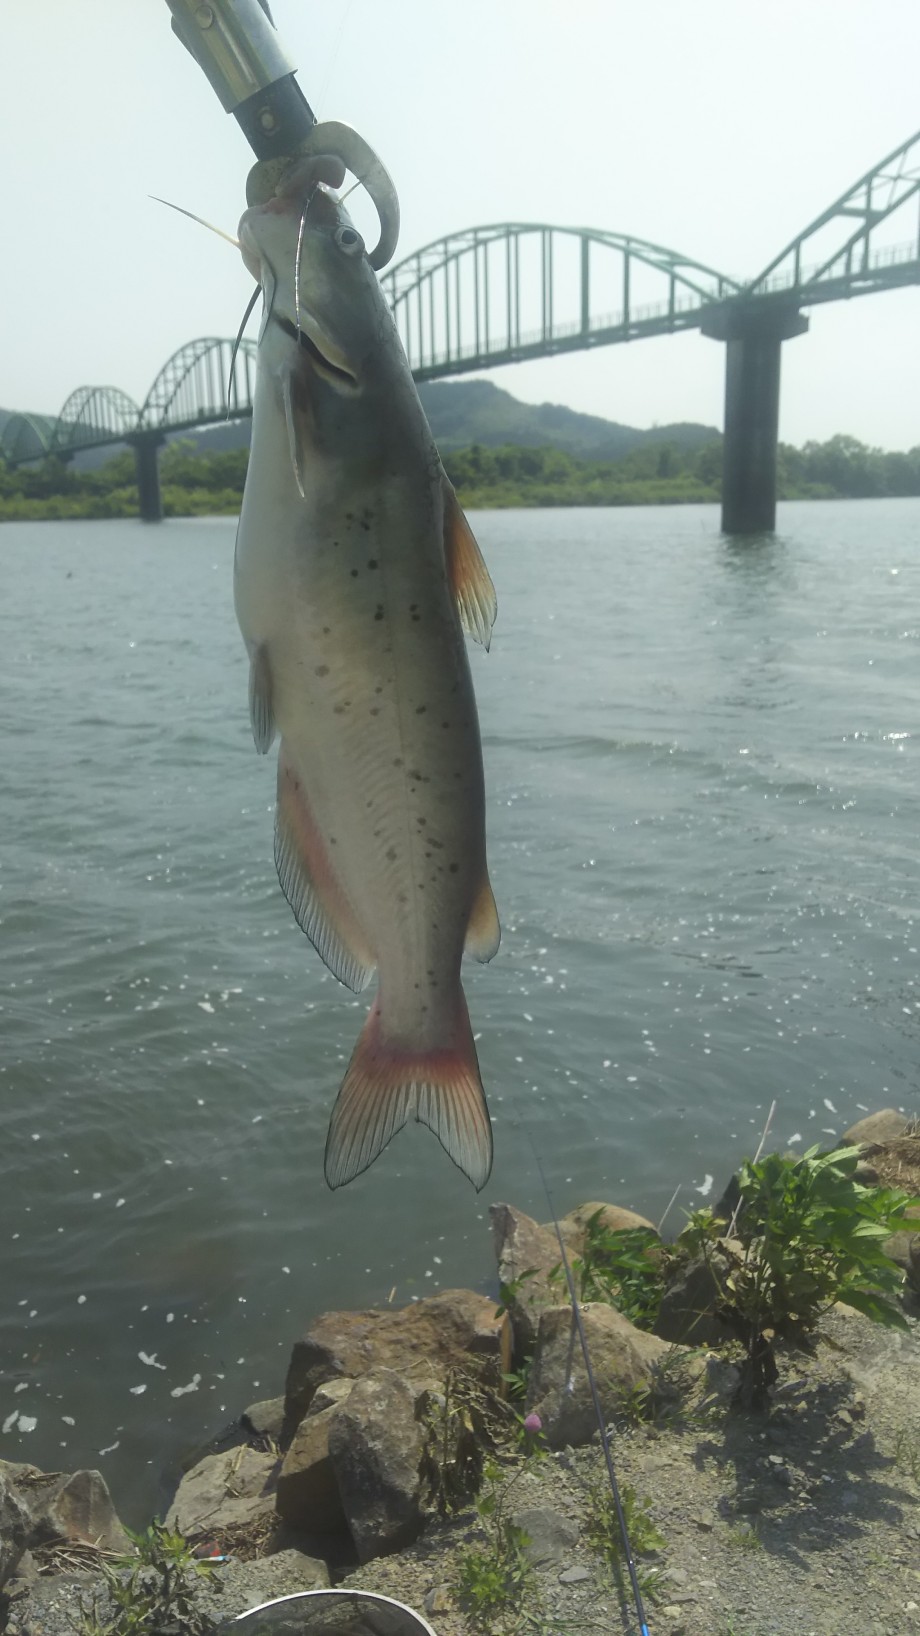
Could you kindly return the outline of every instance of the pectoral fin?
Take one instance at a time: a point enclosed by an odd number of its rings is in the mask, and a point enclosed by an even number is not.
[[[304,786],[288,755],[283,739],[279,752],[275,845],[275,859],[281,887],[301,927],[336,978],[355,992],[364,988],[374,973],[376,961],[351,904],[335,872],[327,848],[314,819]]]
[[[484,873],[470,916],[465,943],[465,952],[484,963],[490,961],[498,950],[501,937],[501,929],[494,897],[488,875]]]
[[[449,579],[457,605],[463,630],[488,650],[497,610],[497,601],[494,586],[478,545],[446,473],[442,473],[445,557]]]
[[[252,651],[250,662],[249,687],[249,704],[252,733],[258,754],[264,755],[268,753],[275,735],[275,727],[272,703],[272,680],[266,645],[261,644]]]

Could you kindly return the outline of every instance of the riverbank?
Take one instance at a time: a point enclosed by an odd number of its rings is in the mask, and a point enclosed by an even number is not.
[[[269,1597],[330,1584],[376,1591],[422,1609],[440,1636],[506,1635],[526,1629],[608,1631],[622,1599],[622,1566],[587,1381],[573,1344],[569,1307],[560,1304],[556,1234],[509,1205],[490,1211],[502,1303],[470,1291],[446,1292],[403,1308],[327,1314],[315,1320],[292,1351],[283,1396],[257,1404],[185,1474],[166,1521],[220,1563],[221,1592],[201,1589],[201,1616],[226,1619]],[[650,1329],[625,1316],[670,1257],[649,1223],[615,1206],[591,1202],[572,1212],[559,1224],[578,1278],[618,1233],[638,1253],[619,1262],[619,1306],[591,1298],[582,1307],[642,1585],[663,1636],[873,1636],[920,1627],[916,1542],[920,1537],[920,1434],[915,1387],[920,1358],[918,1237],[907,1231],[885,1245],[906,1272],[894,1328],[881,1328],[847,1303],[830,1306],[804,1345],[776,1341],[777,1374],[755,1414],[738,1406],[745,1359],[726,1329],[732,1303],[716,1281],[705,1294],[691,1262],[676,1260]],[[103,1595],[88,1533],[118,1548],[118,1518],[104,1510],[103,1480],[58,1480],[0,1462],[0,1578],[5,1577],[9,1636],[65,1636],[93,1594]],[[846,1133],[862,1147],[856,1203],[867,1210],[887,1185],[918,1192],[920,1141],[914,1124],[889,1109]],[[732,1230],[746,1236],[736,1186],[723,1195],[715,1255],[732,1255]],[[52,1513],[60,1530],[69,1518],[85,1536],[55,1541]],[[11,1560],[30,1538],[30,1557]]]
[[[582,459],[554,447],[473,445],[444,453],[444,465],[465,509],[485,509],[680,505],[718,502],[721,492],[721,442],[717,440],[699,447],[667,442],[640,447],[615,460]],[[79,470],[51,459],[38,467],[5,468],[0,462],[0,521],[134,517],[138,515],[133,454],[123,452],[95,469]],[[779,445],[776,492],[781,500],[920,496],[920,448],[896,453],[871,449],[851,438],[838,436],[823,444],[809,443],[801,449]],[[239,511],[248,460],[246,447],[207,455],[180,438],[166,447],[159,462],[165,516],[233,515]]]

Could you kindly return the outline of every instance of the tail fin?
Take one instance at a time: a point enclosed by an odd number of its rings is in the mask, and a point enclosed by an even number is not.
[[[461,989],[453,1038],[443,1047],[415,1054],[386,1037],[378,995],[358,1039],[331,1117],[325,1152],[325,1175],[330,1188],[341,1187],[369,1167],[401,1127],[413,1117],[433,1131],[453,1162],[467,1175],[478,1192],[486,1184],[492,1165],[492,1132],[465,1000]]]

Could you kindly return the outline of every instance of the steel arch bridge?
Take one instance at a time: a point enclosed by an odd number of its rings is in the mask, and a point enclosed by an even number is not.
[[[920,201],[920,131],[878,163],[786,246],[744,290],[747,297],[792,296],[801,307],[920,282],[920,212],[915,208],[910,222],[906,208],[914,199]],[[910,236],[895,240],[891,228],[906,225]],[[815,258],[805,266],[805,255]]]
[[[543,223],[507,223],[473,228],[438,239],[401,262],[382,278],[415,379],[422,380],[698,326],[702,307],[739,295],[741,287],[736,280],[678,252],[637,238],[592,228],[561,227]]]
[[[252,340],[242,340],[237,350],[231,379],[234,343],[231,339],[210,337],[195,340],[180,348],[165,364],[151,386],[137,417],[136,431],[177,431],[220,420],[242,418],[252,414],[257,346]]]

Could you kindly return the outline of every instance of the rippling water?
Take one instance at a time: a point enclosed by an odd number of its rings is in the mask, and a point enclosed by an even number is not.
[[[6,525],[0,533],[0,767],[0,1248],[0,1456],[53,1467],[102,1466],[129,1521],[150,1515],[179,1456],[256,1398],[280,1391],[290,1341],[317,1310],[491,1281],[487,1201],[505,1197],[546,1216],[530,1139],[544,1158],[558,1207],[607,1196],[659,1215],[680,1183],[675,1223],[755,1145],[770,1099],[777,1097],[776,1140],[804,1144],[841,1132],[867,1106],[916,1106],[920,996],[917,989],[920,501],[783,506],[778,536],[737,544],[719,536],[716,508],[482,514],[474,520],[500,594],[493,652],[473,655],[487,765],[491,871],[505,931],[498,959],[465,978],[497,1138],[494,1177],[479,1199],[423,1129],[406,1130],[365,1177],[333,1196],[321,1180],[324,1128],[364,1007],[330,978],[292,920],[271,866],[273,770],[253,752],[247,720],[245,657],[230,599],[233,522]]]

